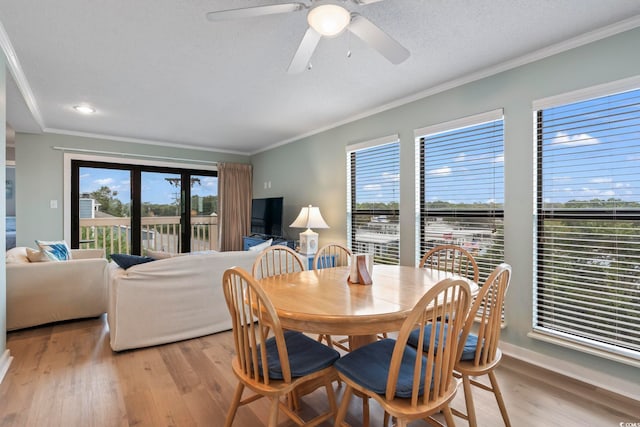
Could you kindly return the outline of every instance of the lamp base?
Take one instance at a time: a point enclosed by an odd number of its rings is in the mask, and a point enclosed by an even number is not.
[[[318,249],[318,233],[313,232],[311,229],[307,229],[306,231],[299,234],[300,244],[299,253],[306,255],[312,255],[316,253]]]

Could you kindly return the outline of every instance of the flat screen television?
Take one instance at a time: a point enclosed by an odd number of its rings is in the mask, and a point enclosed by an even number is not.
[[[275,197],[271,198],[258,198],[252,200],[251,223],[251,233],[277,237],[283,237],[283,197]]]

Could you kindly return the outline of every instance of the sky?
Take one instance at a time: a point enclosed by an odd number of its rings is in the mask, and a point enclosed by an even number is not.
[[[543,110],[543,127],[543,196],[545,202],[564,202],[568,200],[617,199],[630,202],[640,202],[639,180],[640,156],[640,90],[636,90]]]
[[[543,169],[542,173],[543,195],[545,203],[562,203],[572,200],[588,201],[595,199],[607,200],[611,198],[640,203],[640,90],[635,90],[543,110],[542,149]],[[504,203],[504,126],[508,126],[502,119],[427,136],[425,146],[425,196],[427,201],[447,201],[453,203]],[[398,201],[400,188],[399,143],[358,150],[356,172],[357,202],[383,202]],[[535,148],[535,136],[532,132],[530,140],[520,142]],[[532,176],[532,186],[536,182]]]
[[[123,203],[129,203],[131,197],[130,188],[130,172],[125,170],[93,168],[83,167],[80,170],[80,193],[89,193],[97,190],[103,186],[107,186],[113,191],[118,191],[116,198]],[[142,199],[143,203],[163,204],[172,204],[175,200],[176,188],[169,183],[165,178],[172,178],[179,175],[153,172],[142,172]],[[195,184],[192,188],[192,195],[202,196],[217,195],[217,177],[200,176],[200,185]]]

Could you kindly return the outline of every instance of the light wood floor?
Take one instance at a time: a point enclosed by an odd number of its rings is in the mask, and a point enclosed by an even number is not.
[[[0,388],[0,426],[222,426],[236,383],[229,366],[232,353],[231,333],[227,332],[173,344],[144,349],[115,353],[109,348],[107,320],[103,318],[71,322],[8,333],[7,345],[14,360]],[[623,422],[640,423],[640,402],[624,399],[539,370],[512,360],[506,360],[497,373],[514,427],[541,426],[583,427],[588,426],[618,426]],[[501,426],[502,422],[492,395],[478,390],[475,394],[480,426]],[[263,399],[240,409],[234,427],[248,427],[266,425],[267,402]],[[326,409],[326,399],[320,389],[303,399],[303,413],[311,414]],[[347,420],[353,426],[361,425],[361,401],[353,398]],[[371,414],[372,426],[381,426],[381,409],[372,402]],[[463,397],[460,389],[453,406],[461,406]],[[293,426],[282,416],[280,426]],[[336,385],[339,399],[344,390]],[[421,421],[416,421],[412,426],[427,425]],[[465,421],[457,419],[458,425],[466,425]]]

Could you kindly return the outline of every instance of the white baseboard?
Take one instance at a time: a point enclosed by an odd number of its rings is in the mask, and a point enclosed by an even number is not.
[[[506,355],[523,361],[530,364],[574,379],[631,399],[637,400],[640,395],[640,384],[611,376],[604,372],[594,370],[563,360],[541,354],[528,349],[511,344],[504,341],[500,343],[500,350]]]
[[[7,348],[0,358],[0,382],[1,384],[3,380],[5,375],[8,370],[13,358],[10,354],[10,352]]]

